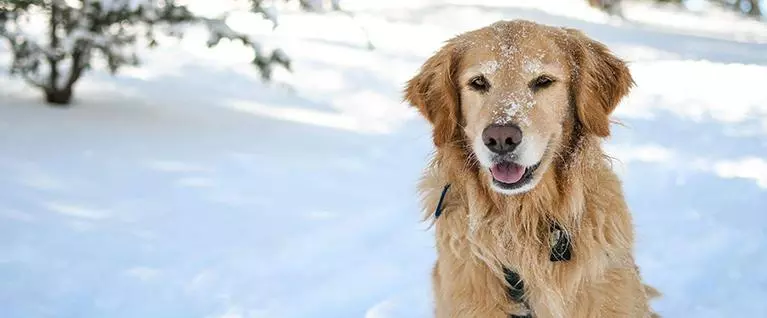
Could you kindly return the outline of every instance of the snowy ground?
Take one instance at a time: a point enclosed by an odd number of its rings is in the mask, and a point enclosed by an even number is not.
[[[654,305],[665,317],[767,317],[767,231],[767,43],[767,27],[720,14],[686,14],[666,9],[667,19],[645,17],[630,23],[615,22],[575,1],[453,1],[399,0],[348,4],[366,26],[378,49],[367,52],[362,34],[347,17],[284,14],[276,34],[262,36],[283,47],[295,59],[295,74],[279,76],[284,85],[263,86],[254,70],[243,66],[249,56],[235,45],[210,50],[193,34],[178,45],[169,45],[148,55],[146,68],[126,71],[118,78],[95,72],[81,83],[76,107],[66,110],[41,107],[37,93],[6,77],[0,77],[0,274],[0,318],[71,317],[198,317],[225,318],[280,317],[428,317],[431,309],[428,276],[434,257],[432,234],[420,220],[414,184],[432,148],[426,123],[399,101],[402,84],[442,41],[453,34],[502,19],[521,18],[581,28],[629,60],[639,86],[619,109],[617,116],[624,124],[606,146],[615,157],[637,225],[638,259],[646,279],[666,294]],[[674,24],[673,20],[699,24],[704,30]],[[0,63],[7,62],[6,48],[0,47]],[[234,18],[234,26],[248,23]]]

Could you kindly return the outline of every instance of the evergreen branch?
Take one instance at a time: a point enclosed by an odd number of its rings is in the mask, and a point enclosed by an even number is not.
[[[253,51],[254,57],[251,63],[258,67],[263,78],[268,81],[271,78],[272,64],[279,64],[289,71],[291,62],[289,58],[282,50],[278,49],[273,50],[270,54],[265,54],[260,44],[248,35],[234,30],[229,27],[222,18],[215,19],[205,18],[199,19],[204,23],[210,32],[210,36],[207,43],[208,47],[212,47],[218,44],[222,39],[239,40],[244,45],[248,47]]]

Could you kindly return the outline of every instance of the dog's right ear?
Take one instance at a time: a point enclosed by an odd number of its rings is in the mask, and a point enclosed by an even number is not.
[[[460,95],[458,83],[456,82],[459,57],[455,44],[449,42],[441,49],[424,63],[418,74],[408,81],[405,91],[405,100],[418,109],[421,114],[432,124],[434,145],[438,147],[445,145],[460,138],[459,120],[460,116]]]

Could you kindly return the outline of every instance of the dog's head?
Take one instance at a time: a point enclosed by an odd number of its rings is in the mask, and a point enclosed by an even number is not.
[[[567,158],[579,139],[589,135],[606,138],[609,134],[609,116],[634,83],[626,64],[616,57],[602,44],[593,40],[576,30],[546,26],[526,21],[496,22],[487,27],[462,34],[450,40],[434,55],[426,61],[417,75],[408,82],[405,97],[432,125],[435,145],[441,149],[460,149],[478,165],[480,172],[496,191],[506,194],[522,193],[534,188],[545,172],[559,158]]]

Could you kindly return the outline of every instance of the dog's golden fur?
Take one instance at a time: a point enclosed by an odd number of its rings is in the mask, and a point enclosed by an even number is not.
[[[433,56],[427,60],[417,75],[407,83],[405,97],[432,125],[436,152],[419,185],[427,218],[431,218],[444,186],[452,184],[443,204],[444,214],[435,222],[438,257],[433,272],[433,289],[437,318],[458,317],[505,318],[512,314],[527,314],[524,305],[509,300],[503,268],[515,270],[524,281],[526,302],[535,317],[655,317],[648,303],[658,292],[642,283],[633,255],[634,234],[632,220],[623,196],[621,185],[601,147],[601,139],[610,135],[609,116],[633,84],[629,69],[603,45],[572,29],[552,27],[526,21],[508,21],[462,34],[450,40]],[[526,115],[529,128],[541,130],[550,138],[535,186],[528,191],[511,195],[495,191],[489,182],[487,169],[479,164],[471,144],[479,126],[487,124],[492,112],[490,95],[474,96],[464,85],[467,70],[485,58],[503,59],[497,71],[496,85],[511,90],[523,90],[526,86],[514,72],[528,56],[538,56],[544,65],[560,77],[548,93],[533,96],[533,108]],[[572,259],[564,262],[550,262],[550,225],[554,221],[572,237]]]

